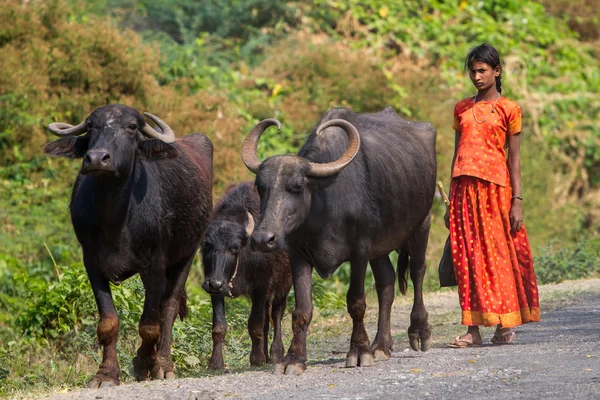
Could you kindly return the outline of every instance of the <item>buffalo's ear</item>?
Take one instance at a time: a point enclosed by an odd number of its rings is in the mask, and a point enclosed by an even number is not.
[[[169,144],[157,139],[149,139],[138,142],[138,148],[141,156],[149,160],[159,160],[169,158],[174,158],[178,156],[179,152],[173,145]]]
[[[88,149],[88,139],[84,137],[68,136],[49,143],[44,146],[43,149],[46,154],[74,158],[80,158],[84,156]]]

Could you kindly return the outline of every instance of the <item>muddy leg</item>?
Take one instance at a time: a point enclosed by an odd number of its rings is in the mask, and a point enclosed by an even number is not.
[[[160,337],[158,345],[158,361],[152,370],[151,373],[153,379],[175,379],[174,366],[171,355],[172,335],[172,330],[174,322],[179,313],[182,320],[187,314],[187,298],[185,290],[185,285],[194,256],[194,253],[191,257],[177,265],[172,266],[167,272],[167,284],[161,305],[160,322]]]
[[[390,322],[392,305],[394,300],[395,271],[387,255],[381,257],[370,261],[375,280],[379,306],[378,328],[376,336],[371,346],[371,350],[373,353],[376,361],[386,360],[390,358],[393,345]]]
[[[273,322],[273,339],[270,350],[270,361],[273,363],[277,363],[283,358],[284,350],[281,331],[281,323],[287,304],[287,296],[289,291],[289,287],[286,291],[280,292],[276,292],[272,303],[271,314]]]
[[[252,299],[252,304],[251,311],[248,322],[248,331],[252,341],[252,349],[250,355],[250,364],[253,366],[259,366],[266,363],[265,344],[266,339],[264,336],[265,314],[264,310],[266,301],[265,293],[254,293]]]
[[[103,357],[97,373],[92,378],[88,384],[88,388],[104,388],[119,385],[120,368],[118,362],[116,349],[119,325],[118,317],[113,303],[109,283],[106,279],[93,268],[87,269],[88,275],[96,301],[100,316],[100,320],[97,327],[97,335],[99,343],[103,348]]]
[[[211,295],[211,298],[213,313],[212,332],[213,350],[208,368],[212,370],[216,370],[223,369],[225,366],[222,353],[223,343],[226,335],[227,325],[226,323],[224,297],[216,295]]]
[[[271,300],[267,298],[264,304],[263,315],[264,313],[263,336],[264,337],[263,344],[263,351],[267,362],[269,362],[268,339],[269,338],[270,322]]]
[[[408,329],[410,347],[415,351],[419,351],[419,342],[421,351],[427,351],[431,346],[431,328],[428,322],[428,314],[425,307],[423,299],[423,282],[426,269],[426,265],[425,254],[428,242],[430,223],[429,215],[408,245],[410,257],[410,275],[414,288],[414,298],[413,307],[411,313],[411,324]]]
[[[350,286],[347,295],[347,309],[353,321],[353,328],[350,343],[350,349],[347,355],[346,362],[346,367],[366,366],[370,366],[374,364],[374,359],[369,347],[369,339],[364,324],[364,317],[366,306],[364,287],[365,276],[367,267],[367,259],[353,259],[351,262],[351,271]]]
[[[141,344],[137,351],[137,355],[133,358],[134,374],[137,381],[142,381],[147,380],[159,372],[157,345],[158,345],[161,337],[160,317],[161,303],[166,287],[166,278],[163,274],[162,276],[140,274],[144,285],[145,291],[144,309],[139,324],[139,334],[142,340]]]
[[[302,258],[290,255],[291,267],[296,304],[292,317],[292,324],[293,336],[291,344],[286,355],[280,362],[275,365],[274,372],[289,375],[300,375],[305,371],[307,358],[306,345],[306,340],[307,332],[312,316],[313,311],[312,302],[312,266]]]

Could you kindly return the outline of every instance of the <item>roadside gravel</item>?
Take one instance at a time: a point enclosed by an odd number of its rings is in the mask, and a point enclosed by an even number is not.
[[[377,399],[383,398],[424,399],[462,399],[466,397],[496,399],[600,399],[600,278],[541,287],[542,319],[540,323],[518,327],[516,343],[506,346],[494,346],[489,343],[493,330],[484,330],[484,342],[488,343],[479,348],[457,349],[448,348],[443,345],[464,330],[457,322],[459,313],[455,292],[451,291],[427,295],[426,301],[434,331],[433,348],[427,354],[409,351],[406,332],[411,303],[406,299],[399,299],[395,305],[393,326],[396,348],[391,359],[366,368],[343,368],[351,326],[348,319],[342,318],[345,334],[335,334],[323,343],[309,344],[309,357],[313,351],[321,359],[310,362],[306,373],[300,377],[275,375],[269,370],[258,370],[168,381],[130,384],[104,390],[82,390],[45,397],[54,400],[80,399],[87,400],[138,399],[142,400],[169,399],[203,400],[208,399]],[[368,309],[371,336],[375,325],[376,308]],[[313,331],[327,328],[327,323],[315,323]]]

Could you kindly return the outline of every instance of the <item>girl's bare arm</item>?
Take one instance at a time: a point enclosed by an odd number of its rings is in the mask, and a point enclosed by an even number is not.
[[[520,156],[520,132],[509,136],[508,141],[508,157],[507,164],[509,172],[513,196],[511,203],[510,218],[511,228],[515,231],[519,231],[523,225],[522,205],[521,192],[521,179]]]

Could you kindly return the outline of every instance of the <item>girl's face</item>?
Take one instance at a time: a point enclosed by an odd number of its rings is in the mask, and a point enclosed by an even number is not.
[[[473,61],[469,66],[469,75],[471,80],[473,84],[479,92],[486,91],[495,86],[496,78],[500,75],[501,71],[501,67],[492,68],[489,64],[479,61]]]

